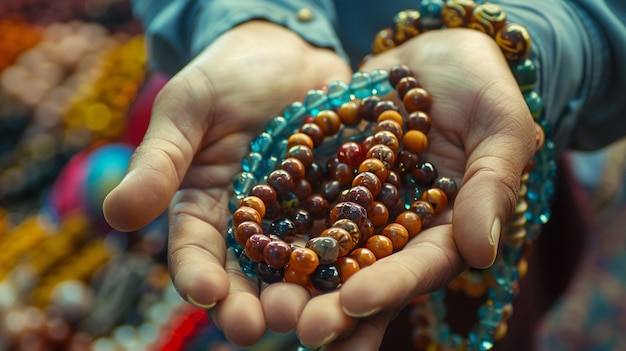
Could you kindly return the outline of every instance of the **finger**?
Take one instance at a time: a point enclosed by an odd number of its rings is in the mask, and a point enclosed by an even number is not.
[[[356,326],[357,320],[348,316],[342,310],[339,300],[339,292],[333,292],[313,297],[306,305],[303,310],[297,325],[297,335],[303,345],[315,348],[328,344],[340,336],[348,333]]]
[[[359,320],[355,329],[347,335],[338,337],[340,338],[323,347],[323,351],[339,351],[348,350],[371,351],[378,351],[381,344],[388,325],[398,314],[394,311],[385,311],[370,317]]]
[[[300,315],[305,305],[311,297],[305,288],[295,284],[285,283],[274,283],[265,288],[261,294],[261,302],[263,309],[267,326],[271,330],[278,333],[285,333],[295,329]]]
[[[434,227],[424,231],[407,244],[404,249],[384,258],[361,270],[351,277],[339,290],[341,305],[346,314],[355,317],[363,317],[370,316],[378,312],[403,305],[411,298],[443,287],[453,278],[462,272],[465,265],[457,250],[451,234],[452,227],[448,224]],[[376,288],[372,289],[372,282],[377,282]]]
[[[112,190],[104,200],[103,209],[105,217],[111,226],[122,231],[130,231],[139,229],[149,223],[166,210],[171,199],[178,188],[194,155],[197,150],[205,128],[203,124],[209,112],[211,94],[206,85],[192,86],[191,80],[186,80],[184,72],[169,81],[155,99],[151,120],[143,140],[133,155],[126,175],[118,186]],[[202,104],[195,100],[197,96],[204,96]]]

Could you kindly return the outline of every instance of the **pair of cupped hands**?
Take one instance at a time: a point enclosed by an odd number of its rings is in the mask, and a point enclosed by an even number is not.
[[[133,231],[145,226],[164,211],[169,209],[169,267],[174,284],[183,298],[193,304],[207,309],[213,321],[234,344],[245,347],[256,343],[268,329],[280,333],[295,330],[303,345],[331,350],[377,350],[387,325],[412,298],[442,287],[468,266],[487,267],[495,260],[501,227],[512,214],[517,198],[521,173],[535,152],[536,134],[534,123],[510,69],[492,38],[473,30],[453,29],[427,32],[368,61],[360,70],[367,72],[403,64],[409,66],[418,80],[432,95],[433,103],[430,113],[433,123],[426,157],[438,168],[439,174],[453,178],[460,186],[454,204],[401,250],[356,273],[339,290],[313,297],[300,285],[277,282],[261,289],[241,271],[234,253],[225,245],[232,181],[241,168],[241,161],[248,151],[249,143],[264,127],[271,117],[279,114],[290,102],[302,100],[308,90],[328,84],[335,80],[350,81],[352,72],[348,64],[332,50],[312,46],[285,28],[263,21],[252,21],[236,27],[222,35],[170,80],[155,99],[149,128],[133,156],[126,177],[104,200],[104,212],[109,223],[118,230]]]

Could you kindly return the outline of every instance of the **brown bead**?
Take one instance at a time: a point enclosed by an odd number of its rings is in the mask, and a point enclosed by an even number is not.
[[[338,270],[340,275],[340,279],[343,284],[354,274],[359,271],[360,267],[357,261],[353,258],[344,256],[337,259],[334,263]]]
[[[362,162],[358,169],[358,173],[366,172],[370,172],[377,176],[381,182],[381,184],[386,180],[389,170],[381,160],[376,158],[368,158]]]
[[[412,71],[408,66],[404,65],[395,65],[390,69],[389,74],[389,82],[392,86],[393,87],[397,87],[398,84],[401,79],[408,76],[413,76],[413,72]]]
[[[390,208],[395,208],[400,198],[400,196],[397,186],[387,182],[382,184],[381,192],[377,200],[384,204],[387,208],[392,209]]]
[[[486,2],[479,5],[473,10],[468,27],[469,28],[478,30],[483,32],[490,36],[494,37],[506,24],[506,13],[501,7],[492,3]]]
[[[267,184],[271,186],[271,187],[275,189],[277,194],[280,195],[286,194],[292,192],[294,185],[293,181],[293,177],[287,171],[280,169],[272,171],[269,175],[267,179]]]
[[[358,113],[359,119],[372,122],[376,120],[376,118],[374,115],[374,109],[377,104],[381,101],[380,97],[374,95],[361,99],[358,109]]]
[[[241,206],[233,213],[232,218],[232,223],[235,228],[242,223],[247,221],[251,221],[260,224],[262,223],[262,218],[257,210],[251,207],[245,206]]]
[[[386,28],[379,31],[376,35],[372,44],[372,54],[376,55],[388,50],[394,48],[396,45],[394,41],[394,34],[392,28]]]
[[[436,180],[438,176],[438,172],[432,163],[428,162],[423,162],[414,167],[411,173],[413,179],[418,185],[423,186],[427,186],[429,187],[433,185]]]
[[[373,111],[373,116],[375,121],[377,121],[379,117],[383,112],[388,111],[398,111],[398,107],[396,103],[392,100],[384,100],[379,102],[374,106]]]
[[[256,262],[260,262],[264,261],[264,248],[271,240],[269,237],[263,234],[255,234],[250,236],[246,242],[244,248],[246,253],[249,258]]]
[[[294,189],[293,191],[301,201],[305,201],[307,197],[312,194],[313,191],[311,185],[309,181],[305,179],[302,179],[294,183]]]
[[[307,169],[306,174],[306,178],[309,182],[314,190],[323,184],[325,177],[322,167],[317,163],[312,163]]]
[[[343,188],[338,180],[332,180],[324,184],[324,188],[323,189],[322,194],[325,199],[330,202],[334,202],[339,196]]]
[[[337,152],[337,159],[342,162],[354,168],[358,167],[361,162],[365,159],[366,153],[366,149],[364,149],[362,145],[356,142],[350,141],[342,144],[339,148]]]
[[[527,57],[531,49],[531,39],[530,35],[525,27],[516,23],[511,23],[504,26],[495,36],[495,40],[509,63],[519,63]]]
[[[260,224],[256,222],[252,221],[244,221],[236,226],[234,235],[237,243],[243,247],[245,247],[246,243],[250,237],[256,234],[263,234],[263,230]]]
[[[273,188],[266,184],[258,184],[253,186],[249,193],[249,196],[255,196],[261,199],[265,205],[266,209],[272,205],[276,204],[277,200],[277,196],[276,192]]]
[[[312,148],[319,146],[323,141],[325,136],[322,130],[317,124],[313,123],[304,123],[300,128],[300,132],[307,135],[313,143]]]
[[[366,218],[360,226],[359,224],[360,237],[359,242],[357,246],[361,247],[364,246],[368,239],[373,235],[374,235],[375,229],[373,224],[369,218]]]
[[[330,209],[330,205],[328,201],[322,196],[318,194],[314,194],[309,196],[306,200],[305,204],[305,208],[315,220],[323,219],[327,216]]]
[[[362,206],[366,209],[370,208],[374,200],[374,196],[368,188],[364,186],[357,186],[349,189],[346,194],[342,199],[342,201],[347,201],[356,203]]]
[[[289,266],[293,270],[304,275],[309,275],[318,267],[319,263],[319,259],[316,253],[312,250],[308,248],[299,247],[295,247],[291,252],[289,262]]]
[[[347,126],[353,126],[358,125],[361,120],[358,113],[359,105],[356,101],[352,100],[345,103],[340,106],[337,112],[340,118],[341,123]]]
[[[409,238],[411,238],[415,236],[421,231],[422,227],[422,223],[420,218],[418,214],[412,211],[404,211],[395,218],[395,222],[402,225],[406,228],[408,232]]]
[[[320,236],[311,239],[306,242],[305,247],[314,251],[317,255],[319,259],[319,264],[331,264],[338,258],[339,254],[339,244],[335,239],[331,237]]]
[[[386,110],[384,111],[378,115],[377,119],[377,123],[379,123],[382,121],[390,120],[394,121],[399,124],[402,125],[403,121],[403,118],[401,114],[396,110]]]
[[[422,31],[420,23],[421,15],[419,11],[415,10],[404,10],[398,12],[393,18],[395,33],[394,40],[397,46],[412,38],[418,35]]]
[[[291,264],[285,268],[284,275],[284,280],[289,283],[296,284],[301,286],[306,287],[310,284],[310,275],[304,274],[291,267]]]
[[[397,158],[397,163],[398,167],[401,172],[411,172],[419,163],[419,157],[417,154],[405,149],[399,152]]]
[[[418,130],[426,134],[430,132],[432,125],[432,121],[428,113],[421,111],[415,111],[410,113],[406,121],[406,126],[408,130]]]
[[[266,211],[266,206],[263,200],[259,197],[251,195],[246,197],[241,200],[240,205],[241,206],[246,206],[254,208],[259,214],[262,219],[265,215]]]
[[[386,236],[392,240],[394,250],[397,251],[401,249],[405,246],[409,239],[409,234],[407,228],[400,224],[396,223],[390,223],[384,227],[382,231],[382,235]]]
[[[406,92],[403,98],[403,102],[405,107],[409,113],[416,111],[428,111],[432,104],[432,98],[429,92],[423,88],[417,87],[418,88],[413,88]]]
[[[354,177],[354,167],[348,165],[348,164],[340,162],[336,157],[329,161],[327,172],[331,180],[337,180],[342,188],[343,187],[349,185],[352,181]]]
[[[367,155],[368,158],[373,158],[381,160],[385,166],[387,170],[391,170],[395,166],[396,156],[394,151],[389,147],[385,145],[379,144],[374,145],[368,150]]]
[[[439,177],[435,182],[433,186],[434,187],[438,188],[443,190],[449,200],[453,199],[456,195],[458,188],[456,183],[453,179],[446,177]]]
[[[284,268],[289,261],[292,249],[288,243],[279,240],[275,240],[270,242],[265,246],[263,251],[264,257],[264,261],[271,267],[277,269]]]
[[[387,207],[381,202],[374,202],[368,212],[368,218],[371,220],[374,227],[379,227],[383,226],[387,224],[389,219],[389,211]]]
[[[350,202],[340,202],[335,205],[330,212],[328,220],[331,224],[336,222],[341,219],[348,219],[354,222],[360,227],[363,223],[368,217],[368,213],[366,209],[362,206],[358,204]]]
[[[416,130],[410,130],[405,133],[403,140],[403,145],[405,149],[415,154],[419,154],[426,150],[428,146],[428,138],[423,132]]]
[[[296,158],[290,157],[282,161],[279,167],[280,169],[284,170],[289,173],[292,177],[294,184],[305,178],[306,172],[304,164],[300,160]]]
[[[422,226],[426,226],[430,224],[430,223],[434,217],[435,213],[434,209],[430,202],[419,200],[412,203],[410,207],[410,210],[416,213],[420,217],[422,224]]]
[[[301,132],[296,132],[298,133],[291,134],[288,139],[287,142],[287,149],[297,145],[303,145],[311,149],[315,148],[314,147],[314,143],[312,139],[309,135],[306,134]]]
[[[313,122],[319,126],[324,133],[325,136],[330,136],[336,134],[341,126],[341,122],[339,117],[337,113],[332,110],[324,110],[319,112],[317,116],[315,116]]]
[[[376,257],[374,253],[369,249],[364,247],[362,248],[358,248],[352,251],[349,256],[350,257],[356,260],[360,268],[366,267],[376,262]]]
[[[449,0],[444,3],[441,14],[443,25],[448,28],[465,27],[469,24],[474,8],[478,5],[472,0]]]
[[[395,186],[399,189],[402,187],[402,181],[399,175],[395,170],[391,170],[388,174],[386,181],[386,182]]]
[[[392,254],[393,252],[393,244],[390,238],[380,234],[372,236],[366,243],[366,248],[373,252],[377,260],[381,259]]]
[[[314,155],[312,149],[303,145],[296,145],[290,148],[289,148],[284,158],[288,158],[292,157],[300,160],[304,164],[305,168],[309,168],[312,164],[314,159]]]
[[[399,141],[403,138],[403,133],[402,125],[390,120],[379,122],[376,128],[375,133],[372,137],[372,145],[380,144],[385,145],[391,148],[394,152],[398,151],[400,145]]]
[[[348,219],[340,219],[332,224],[332,227],[336,227],[344,229],[349,233],[352,239],[353,245],[353,247],[355,247],[359,244],[360,238],[360,229],[358,225],[354,222]]]
[[[435,215],[441,213],[447,206],[448,201],[445,193],[442,189],[436,188],[429,188],[421,195],[421,200],[430,203],[434,210]]]
[[[399,81],[397,87],[397,91],[398,97],[402,100],[406,94],[410,89],[415,88],[421,87],[416,78],[412,76],[406,76]]]
[[[338,244],[339,250],[338,256],[341,257],[347,255],[353,247],[352,239],[349,233],[345,229],[337,227],[332,227],[330,228],[324,229],[320,235],[320,237],[328,237],[332,238],[336,240]]]

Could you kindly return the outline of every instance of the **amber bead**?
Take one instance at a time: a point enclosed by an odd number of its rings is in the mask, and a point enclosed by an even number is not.
[[[365,158],[366,152],[360,144],[355,142],[350,141],[342,144],[339,148],[337,152],[337,159],[341,162],[346,164],[354,168],[358,167]]]
[[[316,269],[319,264],[319,259],[315,251],[308,248],[296,247],[291,252],[289,260],[289,266],[293,270],[304,275],[308,275]]]
[[[406,92],[403,98],[403,102],[405,107],[409,113],[416,111],[428,111],[432,104],[432,98],[429,92],[423,88],[417,87],[418,88],[413,88]]]
[[[331,291],[337,288],[341,282],[339,272],[335,265],[319,265],[317,269],[310,275],[310,281],[314,288],[322,292]]]
[[[390,100],[383,100],[381,101],[380,101],[375,105],[373,109],[373,113],[374,121],[377,121],[379,117],[383,112],[388,111],[397,111],[399,110],[397,105],[394,101]]]
[[[337,113],[339,116],[341,123],[347,126],[351,126],[358,125],[360,121],[359,114],[358,115],[359,104],[357,101],[351,100],[343,104],[338,108]]]
[[[421,31],[421,27],[420,23],[421,15],[419,11],[415,10],[405,10],[397,12],[393,19],[395,36],[394,37],[395,43],[399,45],[412,38],[418,35]]]
[[[277,191],[275,192],[279,195],[288,193],[292,191],[294,186],[293,177],[287,171],[280,169],[272,171],[269,175],[267,179],[267,184]]]
[[[409,234],[407,229],[402,225],[398,223],[390,223],[384,227],[381,234],[391,239],[393,246],[395,251],[401,250],[405,246],[409,239]]]
[[[378,196],[382,188],[382,183],[378,177],[374,173],[368,172],[361,172],[356,175],[352,182],[352,187],[361,186],[368,188],[374,197]]]
[[[377,126],[375,134],[372,137],[372,146],[378,144],[385,145],[392,149],[392,151],[397,152],[400,146],[399,140],[403,139],[403,130],[401,125],[390,120],[380,122]]]
[[[257,270],[258,274],[262,281],[268,284],[271,284],[283,281],[285,269],[283,267],[279,268],[275,268],[268,264],[264,262],[259,262]]]
[[[249,221],[255,222],[261,225],[262,219],[258,211],[251,207],[246,206],[242,206],[235,210],[232,216],[232,223],[235,228],[244,222]]]
[[[288,138],[287,143],[287,149],[297,145],[303,145],[311,149],[313,149],[315,144],[314,143],[314,142],[310,136],[306,134],[301,132],[291,134]]]
[[[406,126],[408,130],[418,130],[426,134],[430,132],[432,125],[432,121],[429,114],[423,111],[415,111],[410,113],[406,121]]]
[[[335,111],[331,110],[323,110],[318,113],[314,118],[314,123],[318,125],[324,133],[325,136],[330,136],[336,134],[341,126],[341,122],[339,116]]]
[[[273,205],[277,203],[277,196],[276,192],[273,188],[266,184],[258,184],[253,186],[249,193],[249,196],[255,196],[261,199],[265,205],[266,209]]]
[[[426,201],[419,200],[412,203],[409,209],[414,212],[419,216],[421,220],[422,226],[426,226],[430,224],[430,223],[434,217],[435,213],[434,209],[430,203]]]
[[[423,186],[432,186],[436,180],[438,176],[438,172],[432,163],[428,162],[423,162],[414,167],[411,173],[414,180],[418,185]]]
[[[280,164],[279,168],[286,171],[292,176],[292,180],[294,184],[305,178],[306,172],[304,164],[296,158],[290,157],[292,158],[287,158],[283,160]]]
[[[531,40],[530,35],[525,27],[516,23],[511,23],[506,25],[496,34],[495,39],[496,42],[502,51],[508,62],[515,64],[520,62],[528,56],[531,48]]]
[[[344,256],[346,257],[341,257],[334,262],[334,264],[338,270],[340,275],[341,283],[345,283],[353,274],[359,271],[360,267],[357,261],[350,257]]]
[[[322,195],[327,201],[332,202],[336,201],[340,193],[343,189],[343,188],[338,180],[332,180],[324,184],[324,189],[323,187]]]
[[[374,145],[368,150],[367,155],[368,158],[373,158],[381,160],[385,166],[387,170],[391,170],[395,166],[396,156],[394,151],[389,147],[385,145],[379,144]]]
[[[402,187],[402,181],[399,175],[395,170],[390,170],[392,171],[389,171],[386,181],[386,182],[395,186],[399,189]]]
[[[443,190],[449,200],[453,199],[455,197],[458,190],[458,186],[454,180],[448,177],[441,177],[437,179],[433,185],[433,187],[435,187]]]
[[[399,98],[402,100],[406,94],[410,89],[421,87],[416,78],[412,76],[406,76],[401,79],[398,83],[396,90]]]
[[[244,248],[246,253],[249,258],[256,262],[260,262],[264,261],[264,248],[271,240],[269,237],[263,234],[255,234],[250,236],[246,242]]]
[[[506,13],[501,7],[492,3],[486,2],[479,5],[473,11],[468,27],[474,29],[481,31],[492,37],[504,27],[506,23]]]
[[[305,134],[310,137],[310,138],[313,143],[313,148],[319,146],[324,140],[325,135],[321,128],[317,124],[313,123],[304,123],[299,129],[301,133]]]
[[[379,116],[377,118],[377,123],[379,123],[383,121],[390,120],[394,121],[399,124],[402,125],[403,121],[403,118],[401,114],[396,110],[386,110],[377,115]]]
[[[402,128],[402,124],[395,121],[388,120],[384,121],[380,121],[376,126],[375,132],[380,132],[385,130],[391,132],[399,140],[404,136],[404,131]]]
[[[402,78],[409,76],[413,76],[413,72],[412,71],[408,66],[404,65],[394,65],[389,71],[389,82],[393,87],[397,87],[398,84]]]
[[[381,160],[376,158],[368,158],[362,162],[358,169],[358,173],[366,172],[370,172],[377,176],[381,182],[381,185],[386,180],[389,170]]]
[[[367,210],[362,206],[358,204],[350,202],[340,202],[335,205],[332,209],[329,214],[329,221],[331,224],[336,222],[341,219],[348,219],[356,223],[359,228],[364,221],[367,217]]]
[[[336,239],[332,237],[324,236],[320,236],[318,237],[312,238],[305,243],[305,247],[314,251],[317,255],[319,259],[319,264],[330,264],[334,262],[339,256],[339,245]]]
[[[345,229],[337,227],[325,228],[320,235],[320,237],[329,237],[334,239],[337,241],[339,250],[338,256],[341,257],[347,255],[353,247],[352,239],[349,233]]]
[[[352,239],[353,245],[353,247],[355,247],[359,244],[360,238],[360,229],[358,225],[352,221],[348,219],[341,219],[332,224],[332,227],[335,227],[345,229],[350,235]]]
[[[396,45],[394,39],[394,34],[392,28],[386,28],[379,31],[376,35],[372,44],[372,52],[374,55],[379,54],[390,49],[394,48]]]
[[[289,264],[284,270],[284,281],[290,283],[299,285],[305,287],[309,286],[310,280],[310,276],[297,271]]]
[[[368,212],[368,217],[372,222],[375,227],[379,227],[383,226],[387,224],[389,219],[389,210],[382,202],[374,202]]]
[[[404,211],[395,218],[395,222],[402,225],[406,228],[408,232],[409,238],[416,236],[420,232],[422,228],[422,224],[421,219],[417,213],[412,211]]]
[[[445,2],[441,13],[442,21],[445,27],[450,28],[462,27],[466,27],[469,23],[472,16],[473,11],[477,4],[472,0],[450,0]]]
[[[364,186],[357,186],[349,189],[346,194],[341,201],[347,201],[356,203],[362,206],[366,209],[368,209],[371,207],[374,200],[374,196],[368,188]]]
[[[341,187],[349,185],[352,181],[354,177],[355,168],[345,163],[339,161],[339,159],[335,157],[330,160],[327,169],[327,173],[330,179],[338,181]]]
[[[376,234],[369,239],[366,244],[366,248],[373,252],[377,260],[381,259],[392,254],[393,252],[393,244],[391,239],[386,236],[380,234]]]
[[[254,208],[259,214],[262,218],[265,216],[266,211],[266,207],[265,203],[260,197],[251,195],[242,199],[240,203],[240,206],[246,206]]]
[[[403,149],[398,153],[397,158],[397,164],[400,171],[405,173],[410,172],[419,164],[419,157],[417,154],[405,149]]]
[[[426,135],[422,132],[418,130],[410,130],[405,133],[403,140],[403,145],[405,149],[415,154],[419,154],[426,150],[428,143],[428,139]]]
[[[256,234],[263,234],[263,230],[260,224],[252,221],[245,221],[236,226],[234,235],[237,243],[243,247],[245,246],[248,239],[252,236]]]
[[[362,99],[358,107],[358,113],[359,119],[367,121],[372,122],[376,121],[376,117],[374,115],[374,109],[377,104],[381,101],[380,97],[374,95]]]
[[[448,201],[447,197],[445,193],[442,189],[436,188],[432,188],[425,190],[421,197],[421,200],[428,202],[432,205],[435,215],[441,213],[447,206]]]
[[[382,184],[381,192],[377,199],[379,201],[385,205],[388,209],[394,208],[398,202],[400,198],[400,194],[397,187],[390,183],[387,182]]]
[[[303,145],[297,145],[288,149],[285,158],[293,157],[301,161],[304,165],[307,168],[311,166],[314,160],[314,155],[312,149],[309,148]]]
[[[273,240],[265,245],[263,251],[264,261],[271,267],[277,269],[284,268],[289,261],[292,249],[290,245],[283,241],[277,240]]]
[[[361,248],[357,248],[350,253],[349,257],[356,260],[360,268],[366,267],[376,262],[376,257],[373,251],[367,248],[363,247]]]

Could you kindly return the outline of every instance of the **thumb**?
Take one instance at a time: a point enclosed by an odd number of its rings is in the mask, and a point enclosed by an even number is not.
[[[205,85],[198,87],[191,86],[193,80],[184,79],[182,73],[170,80],[159,93],[155,99],[150,123],[143,140],[133,154],[126,174],[121,183],[108,194],[103,203],[103,212],[108,223],[114,228],[121,231],[130,231],[137,230],[148,224],[165,211],[180,185],[200,143],[205,127],[204,122],[211,106],[210,99],[204,99],[202,105],[194,100],[194,96],[211,97]]]

